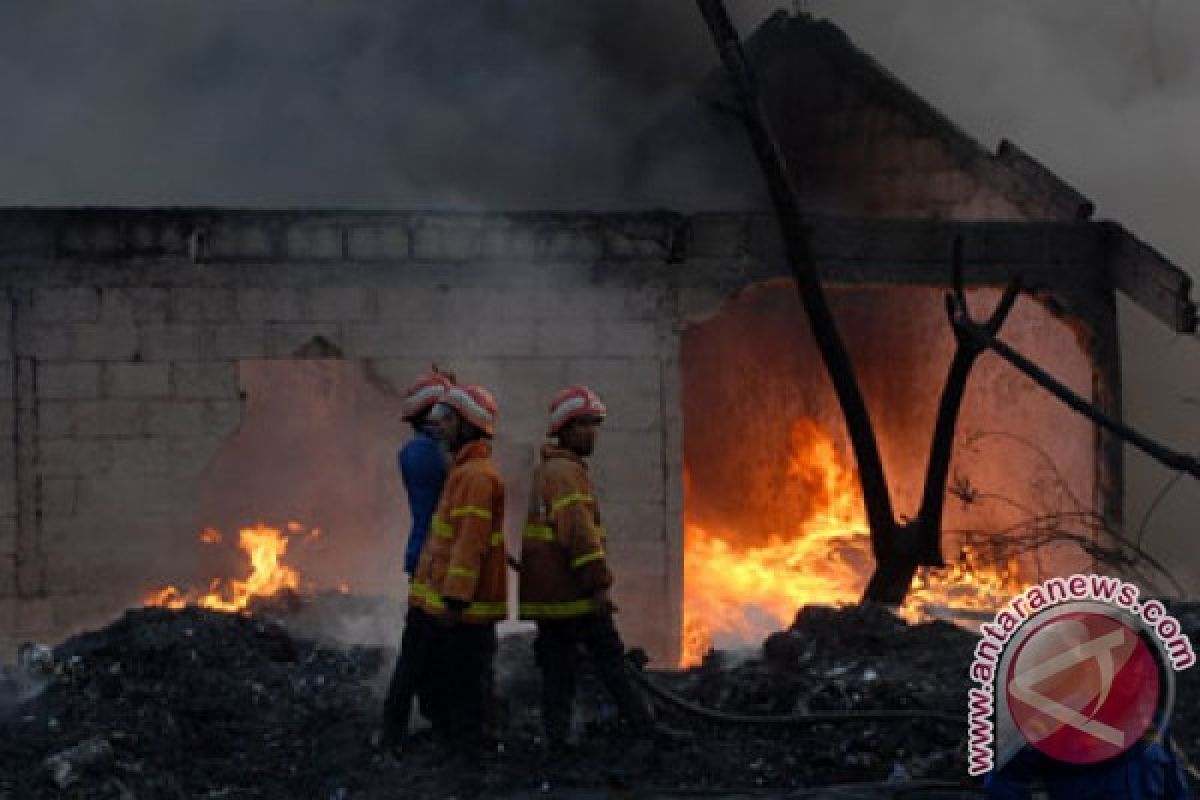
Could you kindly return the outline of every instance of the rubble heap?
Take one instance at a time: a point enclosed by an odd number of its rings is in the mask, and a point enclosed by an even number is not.
[[[543,758],[537,712],[538,684],[528,636],[506,637],[497,658],[497,681],[508,711],[501,715],[501,746],[480,771],[446,755],[428,736],[417,735],[403,761],[385,757],[370,746],[393,655],[378,649],[335,647],[293,637],[283,625],[265,616],[145,609],[131,611],[107,629],[71,638],[46,658],[45,690],[0,709],[0,800],[50,798],[353,798],[483,796],[491,797],[568,796],[580,787],[629,786],[670,792],[793,788],[853,782],[965,781],[962,722],[917,717],[902,722],[856,721],[761,724],[720,718],[854,710],[946,711],[965,714],[967,667],[976,637],[945,622],[910,626],[880,608],[804,608],[789,629],[770,636],[760,650],[743,654],[715,653],[691,671],[646,673],[655,686],[714,712],[699,716],[660,700],[660,714],[674,726],[695,732],[695,742],[668,744],[649,754],[632,748],[604,694],[586,676],[581,685],[580,756],[548,765]],[[1200,747],[1200,709],[1185,701],[1177,705],[1175,736],[1190,754]],[[1200,682],[1189,671],[1180,675],[1179,698],[1196,697]],[[1178,612],[1190,631],[1200,634],[1200,612]]]

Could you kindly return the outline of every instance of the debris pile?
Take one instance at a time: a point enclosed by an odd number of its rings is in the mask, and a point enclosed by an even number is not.
[[[622,786],[668,793],[763,790],[864,782],[915,787],[923,780],[966,784],[962,721],[923,713],[945,711],[965,717],[967,666],[976,637],[945,622],[910,626],[882,609],[808,607],[799,612],[792,627],[769,637],[761,650],[741,654],[711,653],[700,666],[683,672],[649,671],[644,678],[662,693],[656,703],[665,722],[696,734],[692,742],[663,744],[648,752],[632,748],[613,708],[592,678],[581,681],[578,755],[547,764],[542,751],[537,710],[538,682],[527,635],[505,637],[496,661],[497,684],[504,702],[497,749],[479,770],[448,756],[428,735],[417,734],[404,758],[396,762],[370,746],[393,656],[379,648],[345,648],[297,638],[263,609],[256,615],[150,608],[131,611],[106,629],[77,636],[25,665],[44,672],[40,694],[30,691],[0,710],[0,800],[54,798],[308,798],[338,800],[395,797],[590,797],[579,787]],[[1200,745],[1200,712],[1188,700],[1200,691],[1192,672],[1181,673],[1174,734],[1190,754]],[[876,710],[908,712],[907,720],[795,720],[797,715]],[[1178,612],[1191,634],[1200,633],[1200,611]],[[774,722],[746,722],[747,715],[774,717]],[[709,710],[697,715],[688,704]]]

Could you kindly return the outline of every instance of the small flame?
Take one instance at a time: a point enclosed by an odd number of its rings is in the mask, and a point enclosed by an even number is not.
[[[873,565],[860,485],[853,470],[845,466],[831,437],[812,420],[801,419],[793,425],[784,482],[761,480],[746,505],[759,513],[748,524],[760,530],[786,532],[770,536],[765,545],[745,547],[735,544],[741,538],[735,530],[714,530],[685,519],[684,598],[682,665],[697,664],[715,642],[749,645],[788,625],[798,609],[808,604],[842,605],[858,602]],[[918,573],[901,615],[910,621],[925,619],[931,606],[993,610],[1022,587],[1015,562],[995,565],[964,547],[958,560],[943,571]]]
[[[200,594],[194,591],[182,592],[174,586],[160,588],[146,595],[143,601],[147,606],[159,606],[177,610],[192,605],[219,611],[236,612],[245,609],[253,598],[270,596],[284,589],[298,589],[300,581],[297,570],[280,563],[288,548],[288,538],[277,529],[260,523],[253,527],[240,529],[239,534],[239,548],[249,557],[251,572],[245,580],[231,579],[226,587],[222,578],[214,578],[209,584],[207,592]],[[205,529],[199,538],[206,543],[221,542],[221,535],[215,530]]]

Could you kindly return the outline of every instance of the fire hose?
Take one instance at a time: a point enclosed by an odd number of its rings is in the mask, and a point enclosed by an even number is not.
[[[626,661],[626,668],[639,684],[643,686],[652,696],[684,712],[716,722],[730,724],[793,725],[816,724],[835,722],[908,722],[914,719],[927,719],[959,725],[964,723],[963,715],[942,711],[919,709],[889,710],[825,711],[770,715],[757,715],[728,712],[699,705],[657,684],[641,670]]]
[[[726,724],[797,725],[837,722],[904,722],[916,719],[926,719],[957,724],[963,723],[962,715],[948,712],[922,709],[839,711],[827,711],[777,715],[750,715],[723,711],[699,705],[657,684],[631,661],[625,660],[625,667],[635,680],[657,699],[691,715]],[[513,571],[519,574],[521,570],[521,562],[506,552],[506,562]]]

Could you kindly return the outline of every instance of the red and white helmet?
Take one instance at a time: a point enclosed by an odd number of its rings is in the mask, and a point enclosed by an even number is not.
[[[442,400],[447,391],[453,386],[452,382],[445,374],[435,371],[423,375],[413,384],[409,387],[402,401],[403,420],[408,421],[420,415]]]
[[[547,435],[552,436],[556,434],[571,420],[586,416],[605,418],[607,414],[606,407],[595,392],[583,385],[574,385],[564,389],[558,393],[550,404],[549,413],[550,417]]]
[[[496,422],[498,415],[498,406],[494,397],[486,388],[478,385],[469,385],[465,386],[452,386],[440,401],[451,407],[470,423],[489,436],[494,436]]]

